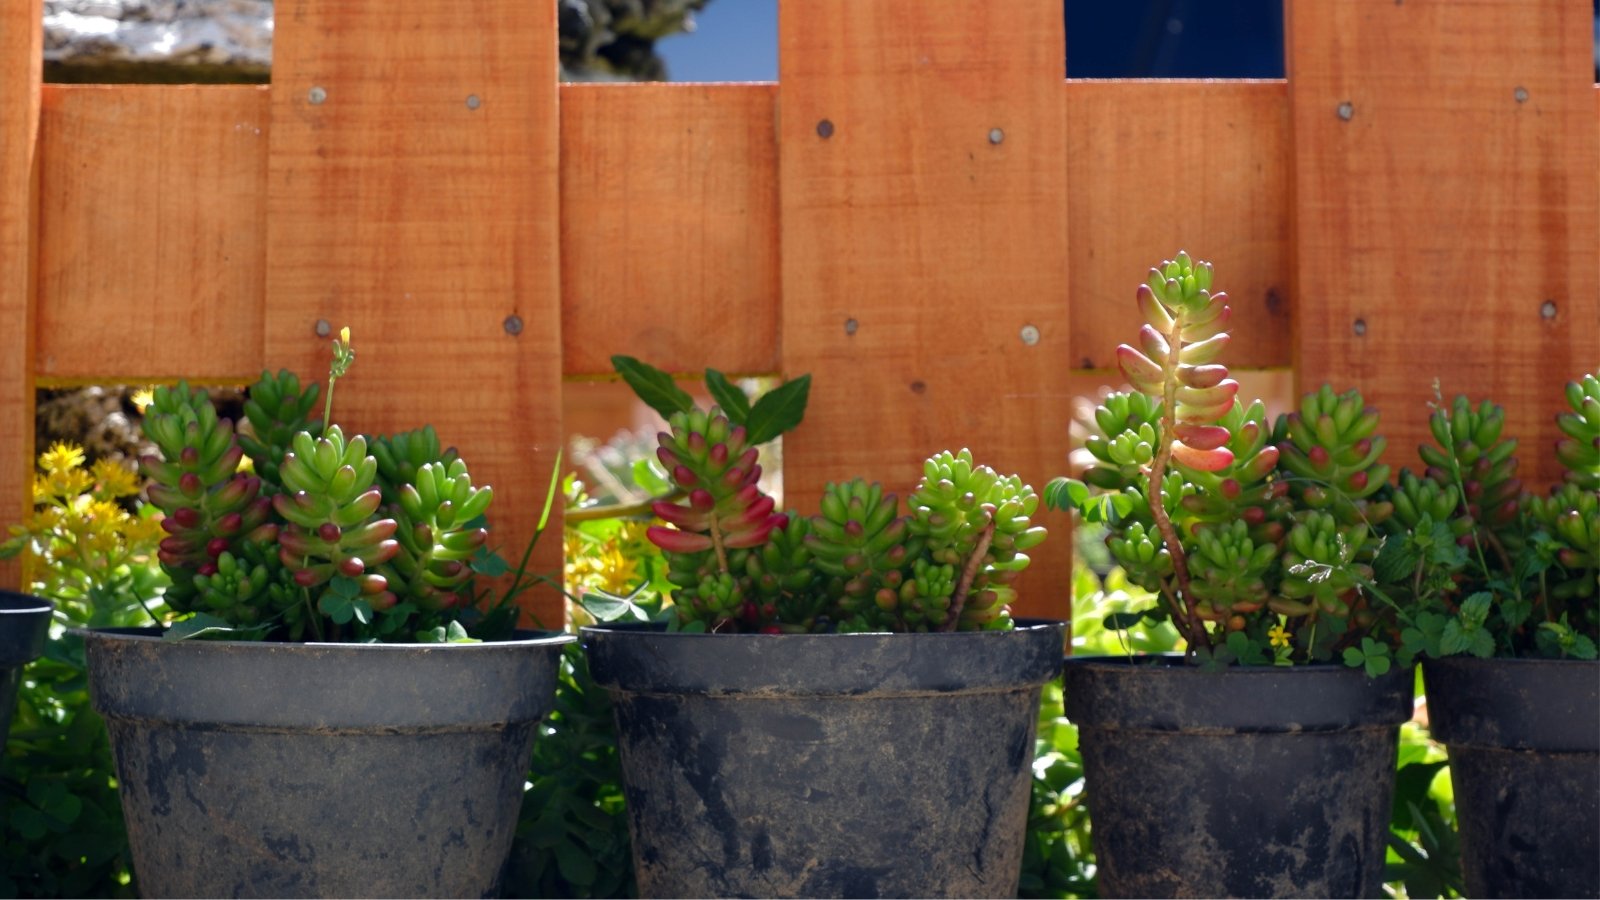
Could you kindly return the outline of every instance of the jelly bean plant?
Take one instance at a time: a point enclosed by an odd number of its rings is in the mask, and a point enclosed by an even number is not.
[[[1038,495],[1015,475],[1003,475],[975,461],[969,451],[941,452],[925,461],[921,479],[903,508],[897,495],[863,478],[826,485],[817,516],[783,513],[761,486],[757,446],[801,421],[809,387],[809,375],[796,378],[751,405],[714,372],[708,384],[718,404],[702,409],[663,372],[629,357],[615,357],[613,363],[639,396],[667,419],[669,429],[660,433],[657,455],[675,490],[651,508],[664,523],[648,530],[649,539],[665,553],[673,603],[660,614],[674,627],[686,631],[783,633],[953,631],[1009,628],[1015,578],[1030,562],[1026,552],[1045,538],[1044,529],[1031,523]],[[625,614],[614,598],[595,595],[585,605],[603,621]]]
[[[1140,620],[1171,621],[1186,643],[1186,656],[1202,664],[1291,664],[1340,659],[1379,675],[1391,667],[1391,615],[1367,590],[1381,542],[1380,528],[1394,508],[1382,495],[1390,472],[1379,460],[1386,443],[1377,433],[1378,415],[1355,390],[1340,394],[1327,386],[1304,396],[1296,410],[1270,423],[1260,400],[1245,404],[1220,357],[1228,343],[1231,312],[1225,292],[1212,290],[1213,266],[1180,253],[1152,270],[1135,297],[1143,320],[1137,344],[1117,347],[1118,366],[1133,390],[1110,394],[1095,411],[1096,432],[1085,443],[1094,460],[1080,479],[1057,478],[1044,491],[1047,505],[1075,509],[1088,521],[1105,525],[1110,552],[1132,581],[1158,597],[1155,607],[1111,617],[1107,626],[1124,628]]]
[[[504,574],[507,564],[486,549],[488,534],[484,514],[493,497],[491,488],[474,486],[466,465],[453,448],[444,448],[431,426],[390,436],[348,436],[332,419],[333,388],[355,359],[346,328],[334,342],[326,395],[289,372],[265,373],[249,390],[243,430],[217,415],[205,392],[183,383],[157,390],[144,420],[145,433],[160,451],[141,460],[141,471],[150,481],[149,498],[164,514],[159,560],[171,583],[163,599],[179,619],[167,632],[169,637],[211,636],[294,641],[447,641],[506,635],[517,617],[511,598],[522,586],[521,570],[507,593],[494,603],[477,576]]]
[[[1595,659],[1600,638],[1600,378],[1590,374],[1566,385],[1567,409],[1555,417],[1561,434],[1553,449],[1563,478],[1544,495],[1524,491],[1518,472],[1517,440],[1503,436],[1504,409],[1488,400],[1473,404],[1465,395],[1436,403],[1429,424],[1435,443],[1420,446],[1421,473],[1403,470],[1393,492],[1394,523],[1376,567],[1393,586],[1379,589],[1394,605],[1402,626],[1402,650],[1410,655]]]

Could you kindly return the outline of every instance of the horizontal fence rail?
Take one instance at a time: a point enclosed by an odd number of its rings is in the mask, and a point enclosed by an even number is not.
[[[244,383],[266,366],[313,374],[325,367],[317,323],[352,326],[361,360],[340,395],[344,421],[372,431],[433,422],[495,487],[508,547],[530,535],[563,431],[563,382],[608,373],[610,354],[628,352],[671,370],[815,375],[811,413],[784,446],[789,505],[812,506],[825,482],[868,473],[905,492],[928,452],[961,445],[1039,485],[1065,469],[1073,371],[1104,370],[1138,326],[1131,292],[1152,262],[1181,248],[1212,261],[1235,306],[1233,368],[1293,368],[1299,388],[1359,386],[1383,411],[1391,464],[1412,464],[1435,387],[1502,402],[1535,486],[1555,477],[1553,419],[1566,381],[1600,365],[1600,120],[1592,72],[1591,5],[1577,0],[1293,4],[1287,19],[1287,81],[1063,81],[1060,3],[1027,0],[998,17],[984,0],[955,0],[933,17],[912,0],[783,0],[778,84],[557,84],[553,4],[279,0],[273,86],[42,86],[38,0],[0,0],[0,488],[4,525],[27,509],[34,385],[187,379]],[[1065,518],[1046,516],[1056,533],[1025,580],[1023,613],[1066,615],[1070,567]],[[530,601],[543,621],[560,621],[558,595]],[[559,542],[546,541],[536,565],[557,566]]]

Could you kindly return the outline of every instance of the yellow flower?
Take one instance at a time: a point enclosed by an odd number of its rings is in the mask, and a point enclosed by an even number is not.
[[[154,402],[153,387],[145,387],[136,391],[131,395],[130,400],[141,414]]]
[[[1286,630],[1281,623],[1272,627],[1268,632],[1269,640],[1272,647],[1289,647],[1292,636],[1292,633]]]
[[[96,461],[92,468],[94,478],[98,484],[96,495],[103,498],[116,498],[128,496],[138,493],[139,485],[137,475],[126,466],[108,457]]]
[[[70,471],[82,465],[85,459],[83,449],[69,442],[56,442],[50,449],[40,455],[39,464],[47,473],[53,474]]]
[[[54,495],[64,500],[69,500],[87,492],[92,488],[94,481],[90,473],[78,468],[74,467],[64,469],[56,468],[50,469],[47,479],[49,488]]]

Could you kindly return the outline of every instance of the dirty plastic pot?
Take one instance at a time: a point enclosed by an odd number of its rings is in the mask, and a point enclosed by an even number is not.
[[[1019,881],[1040,690],[1060,669],[1064,624],[1023,621],[1015,631],[918,634],[731,635],[668,633],[645,626],[587,627],[582,632],[594,679],[612,695],[638,886],[645,897],[941,897],[1014,897]]]
[[[1447,746],[1459,827],[1463,876],[1469,897],[1600,897],[1600,661],[1451,657],[1423,662],[1431,735]]]
[[[42,653],[53,611],[53,604],[38,597],[0,589],[0,749],[4,748],[9,732],[10,720],[22,673],[27,664]]]
[[[573,636],[519,631],[517,640],[471,644],[305,644],[161,639],[153,629],[109,629],[84,632],[92,702],[109,728],[135,871],[142,893],[154,897],[478,897],[493,894],[513,836],[535,729],[552,704],[560,648]]]
[[[1064,668],[1065,713],[1078,726],[1100,893],[1107,897],[1239,896],[1244,897],[1381,897],[1395,774],[1399,725],[1411,717],[1414,673],[1409,667],[1371,680],[1360,670],[1341,666],[1237,667],[1205,672],[1175,656],[1070,658]]]

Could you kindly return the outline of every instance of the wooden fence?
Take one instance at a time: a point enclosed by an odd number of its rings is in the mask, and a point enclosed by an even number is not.
[[[1214,261],[1236,308],[1234,368],[1293,367],[1300,385],[1360,386],[1384,411],[1392,463],[1406,463],[1423,437],[1431,384],[1503,401],[1535,483],[1546,481],[1561,384],[1600,363],[1600,142],[1589,0],[1320,0],[1288,4],[1286,81],[1064,81],[1062,5],[1056,0],[782,0],[778,84],[558,85],[553,0],[279,0],[271,87],[40,85],[40,0],[0,0],[0,497],[0,526],[26,509],[36,385],[179,378],[245,382],[266,366],[318,373],[327,349],[317,323],[352,326],[361,360],[340,397],[346,422],[374,430],[433,421],[495,486],[513,543],[529,533],[562,432],[563,382],[607,373],[610,353],[631,353],[672,369],[816,375],[809,417],[784,446],[789,504],[811,506],[825,481],[867,471],[907,488],[926,452],[959,443],[1039,484],[1065,468],[1070,372],[1110,367],[1112,348],[1135,332],[1132,290],[1154,260],[1183,248]],[[1026,611],[1061,614],[1067,609],[1067,542],[1058,537],[1028,581]],[[558,608],[550,595],[533,604],[549,622]]]

